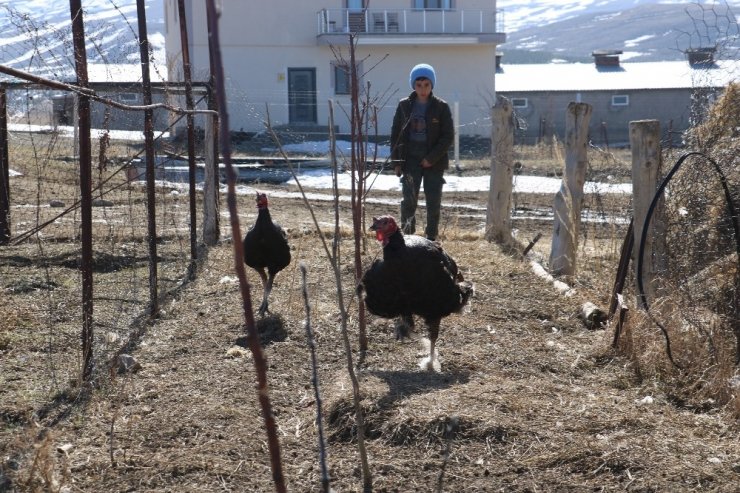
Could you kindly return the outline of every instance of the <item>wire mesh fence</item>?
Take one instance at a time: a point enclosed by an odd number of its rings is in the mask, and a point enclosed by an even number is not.
[[[631,254],[638,269],[627,273],[625,304],[645,310],[633,322],[632,332],[628,337],[627,352],[649,372],[662,365],[656,362],[656,354],[668,353],[673,364],[680,368],[688,381],[696,381],[696,394],[726,402],[731,400],[731,389],[736,385],[732,368],[740,359],[740,218],[738,214],[740,203],[737,127],[738,91],[733,84],[712,108],[707,119],[690,133],[689,138],[698,150],[677,155],[671,152],[664,153],[661,183],[657,191],[641,238],[636,238]],[[641,265],[650,262],[655,268],[652,278],[643,285],[637,280],[642,274]],[[656,328],[660,328],[662,336],[654,339]],[[664,338],[658,351],[654,342]]]
[[[39,315],[48,320],[45,341],[50,366],[66,369],[68,379],[79,374],[80,344],[80,252],[81,226],[79,172],[75,156],[75,140],[52,129],[47,133],[10,132],[11,203],[10,212],[13,254],[0,263],[0,271],[11,305],[32,306]],[[146,316],[149,303],[149,265],[147,205],[144,182],[138,179],[132,160],[140,153],[141,143],[112,140],[106,144],[115,159],[99,163],[94,173],[92,218],[94,331],[95,337],[93,351],[96,366],[101,366],[126,345],[137,326],[136,320]],[[156,186],[156,198],[158,291],[168,293],[185,282],[191,262],[189,236],[190,221],[187,195],[173,194],[170,187]]]

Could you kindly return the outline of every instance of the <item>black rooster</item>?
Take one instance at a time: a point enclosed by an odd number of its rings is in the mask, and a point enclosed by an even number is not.
[[[408,335],[408,330],[414,327],[413,314],[423,318],[427,326],[430,343],[429,357],[421,365],[427,369],[438,368],[435,352],[435,346],[442,318],[463,308],[474,291],[472,283],[464,280],[454,260],[444,251],[439,243],[414,235],[404,236],[393,217],[386,215],[374,219],[370,229],[376,232],[376,237],[383,245],[383,260],[377,259],[364,274],[358,289],[358,295],[364,290],[366,306],[371,313],[384,318],[401,317],[403,324],[396,325],[396,337],[400,339]]]
[[[246,265],[256,270],[260,276],[264,290],[263,299],[258,312],[261,317],[268,311],[268,298],[272,289],[275,276],[290,263],[291,255],[286,234],[280,225],[276,224],[272,221],[268,207],[268,202],[266,194],[258,192],[256,199],[258,214],[255,223],[246,234],[243,242],[244,252],[244,258]]]

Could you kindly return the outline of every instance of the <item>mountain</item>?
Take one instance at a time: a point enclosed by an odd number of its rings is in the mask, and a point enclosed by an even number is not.
[[[69,2],[42,0],[14,0],[0,5],[0,63],[14,68],[57,79],[70,78],[74,73],[70,10]],[[107,64],[138,63],[140,58],[138,39],[136,0],[85,0],[83,6],[88,63]],[[163,0],[146,0],[147,37],[152,48],[152,61],[165,72]]]
[[[553,61],[588,62],[592,60],[591,53],[596,50],[622,50],[621,60],[634,61],[656,61],[685,60],[685,49],[718,46],[717,58],[737,58],[740,53],[740,40],[736,12],[740,12],[740,3],[712,1],[701,2],[646,0],[583,0],[579,1],[557,0],[524,1],[512,0],[498,0],[497,8],[502,9],[507,41],[498,48],[503,54],[503,63],[545,63]]]

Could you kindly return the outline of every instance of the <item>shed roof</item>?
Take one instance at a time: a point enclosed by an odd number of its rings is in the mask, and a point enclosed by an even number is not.
[[[142,79],[142,71],[140,63],[128,64],[99,64],[91,63],[87,65],[88,73],[89,82],[127,83],[141,83]],[[150,78],[151,82],[156,83],[166,82],[167,75],[165,71],[159,70],[150,70]],[[73,74],[72,81],[77,78]]]
[[[90,83],[105,84],[141,84],[142,80],[142,71],[140,63],[115,64],[105,64],[87,63],[88,80]],[[61,71],[55,71],[50,75],[44,72],[38,73],[30,73],[31,76],[45,78],[70,84],[75,84],[77,79],[74,67],[70,67]],[[150,69],[150,81],[154,84],[162,84],[167,82],[167,72],[162,70]],[[22,81],[25,77],[19,78],[16,76],[0,73],[0,82],[11,85],[22,84],[28,84]]]
[[[496,73],[495,80],[496,91],[506,93],[568,91],[667,89],[702,87],[724,87],[731,82],[740,80],[740,61],[730,60],[717,60],[713,64],[692,67],[686,61],[644,62],[622,63],[618,66],[608,67],[598,67],[593,64],[580,63],[572,64],[551,63],[547,64],[504,64]]]

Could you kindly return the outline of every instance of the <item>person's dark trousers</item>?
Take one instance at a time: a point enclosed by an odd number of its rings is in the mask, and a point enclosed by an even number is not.
[[[420,189],[423,183],[427,212],[427,221],[425,231],[427,238],[435,240],[438,234],[442,193],[442,189],[445,182],[442,171],[431,168],[423,169],[420,164],[425,154],[426,147],[410,143],[404,168],[404,174],[401,179],[402,184],[403,198],[401,202],[401,220],[404,234],[415,234],[415,217]]]
[[[443,171],[430,168],[423,170],[423,185],[425,196],[427,215],[427,221],[425,230],[425,234],[428,239],[433,240],[437,240],[441,211],[442,188],[445,183],[443,175]]]

